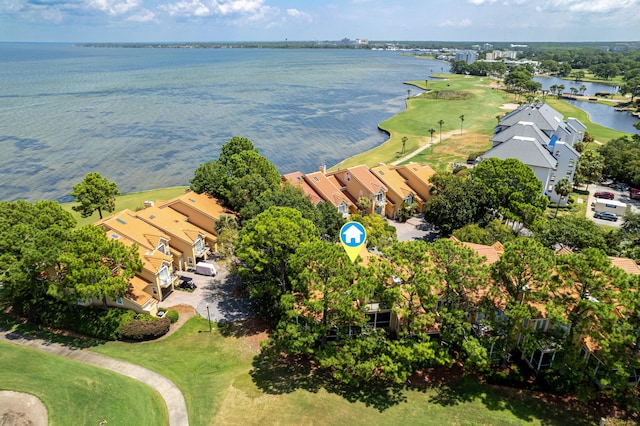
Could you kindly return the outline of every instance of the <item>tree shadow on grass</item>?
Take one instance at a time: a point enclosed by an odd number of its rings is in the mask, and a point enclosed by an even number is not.
[[[104,341],[60,330],[50,330],[41,326],[16,317],[4,311],[0,311],[0,331],[7,331],[5,340],[12,341],[22,340],[31,341],[41,340],[43,346],[48,346],[52,344],[57,344],[72,349],[83,349],[98,346],[104,344]]]
[[[587,425],[592,425],[598,417],[594,411],[589,409],[584,405],[570,398],[518,389],[488,385],[471,376],[465,376],[451,383],[445,383],[435,388],[435,394],[429,398],[429,402],[446,407],[467,403],[479,402],[491,411],[508,411],[523,421],[530,422],[537,420],[543,425],[571,424],[576,426]]]
[[[328,392],[338,395],[350,402],[360,402],[381,412],[406,401],[406,397],[403,392],[404,386],[398,385],[391,385],[381,386],[378,382],[374,385],[366,385],[356,388],[342,384],[334,379],[331,375],[317,367],[307,357],[273,356],[259,355],[254,358],[253,367],[250,373],[255,384],[265,393],[275,395],[288,394],[300,389],[316,394],[320,389],[324,389]]]
[[[233,337],[237,338],[265,334],[265,337],[271,330],[269,322],[263,317],[259,315],[254,315],[243,321],[227,322],[218,322],[218,329],[222,336],[227,337]]]

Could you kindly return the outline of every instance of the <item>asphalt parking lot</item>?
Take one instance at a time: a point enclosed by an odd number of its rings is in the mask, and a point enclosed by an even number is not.
[[[434,226],[426,222],[423,217],[412,217],[405,222],[400,222],[392,220],[389,220],[389,224],[396,228],[397,236],[398,240],[400,241],[423,240],[428,242],[433,241],[440,236],[439,232],[435,230]]]
[[[633,212],[640,213],[640,200],[634,200],[629,197],[629,191],[620,191],[607,186],[596,184],[590,184],[588,187],[589,194],[587,202],[588,204],[586,213],[586,217],[593,220],[595,223],[605,225],[616,227],[620,227],[623,222],[622,217],[616,222],[600,219],[593,218],[594,212],[592,205],[596,199],[593,194],[597,192],[610,192],[614,194],[614,200],[631,205],[631,211]]]
[[[178,272],[183,276],[192,278],[197,287],[193,292],[184,291],[177,288],[164,300],[159,303],[159,307],[168,308],[179,305],[186,305],[194,307],[199,314],[206,319],[208,315],[213,322],[230,322],[243,320],[254,314],[248,297],[235,294],[236,289],[240,283],[238,279],[230,274],[224,264],[215,262],[217,273],[215,277],[200,275],[189,272]]]

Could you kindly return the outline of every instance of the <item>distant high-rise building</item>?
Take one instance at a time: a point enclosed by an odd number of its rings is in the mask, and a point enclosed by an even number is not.
[[[478,55],[476,51],[470,50],[464,50],[462,51],[458,51],[456,54],[455,60],[458,61],[464,61],[468,64],[472,64],[474,62],[478,59]]]

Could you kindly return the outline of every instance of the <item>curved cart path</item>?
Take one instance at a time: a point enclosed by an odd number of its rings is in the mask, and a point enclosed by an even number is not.
[[[0,340],[23,346],[29,347],[56,355],[62,356],[99,367],[104,368],[129,377],[144,383],[158,391],[167,406],[169,417],[169,425],[174,426],[189,426],[186,403],[183,395],[174,383],[165,377],[143,367],[86,350],[69,347],[41,339],[23,335],[17,333],[0,330]]]

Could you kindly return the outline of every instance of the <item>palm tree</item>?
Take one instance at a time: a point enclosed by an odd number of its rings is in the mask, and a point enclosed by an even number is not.
[[[558,97],[560,97],[563,92],[565,88],[566,87],[562,84],[561,84],[557,86]]]
[[[461,121],[461,135],[463,131],[463,129],[464,115],[460,115],[459,117]]]
[[[578,91],[579,90],[574,87],[570,87],[570,90],[573,96],[575,97],[577,95]]]
[[[442,126],[444,123],[444,122],[441,118],[438,122],[440,131],[440,143],[442,140]]]
[[[588,89],[587,88],[583,83],[579,88],[579,90],[582,96],[583,94],[584,96],[584,92]]]
[[[554,217],[557,217],[559,207],[561,202],[563,198],[568,196],[571,193],[573,185],[567,178],[563,178],[558,181],[554,187],[554,191],[561,196],[556,205],[556,211]]]
[[[407,99],[409,99],[411,95],[411,89],[407,89]]]
[[[550,86],[550,92],[553,94],[557,94],[558,89],[558,85],[554,84]]]
[[[427,131],[430,133],[431,137],[431,143],[433,143],[433,136],[436,131],[437,130],[432,127]]]
[[[402,150],[401,155],[404,155],[405,151],[405,146],[408,139],[406,136],[403,136],[401,140],[402,142]]]

